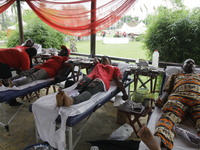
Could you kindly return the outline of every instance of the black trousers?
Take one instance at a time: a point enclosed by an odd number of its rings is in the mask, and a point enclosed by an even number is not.
[[[78,96],[72,97],[74,101],[74,104],[76,104],[80,103],[89,99],[94,95],[99,92],[105,91],[104,90],[104,86],[101,80],[93,80],[89,78],[86,75],[79,83],[76,88],[77,89],[78,89],[80,94]]]
[[[2,63],[0,63],[0,79],[7,79],[11,77],[12,77],[11,69],[9,65]]]

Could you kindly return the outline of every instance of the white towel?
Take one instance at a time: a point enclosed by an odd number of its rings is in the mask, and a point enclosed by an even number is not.
[[[40,137],[43,141],[47,141],[51,146],[58,149],[59,150],[64,150],[66,147],[65,131],[66,129],[66,121],[69,116],[74,116],[80,114],[84,112],[89,108],[97,103],[102,98],[106,95],[110,94],[112,91],[116,89],[116,86],[113,81],[110,88],[107,92],[101,92],[96,94],[86,101],[75,105],[73,105],[70,107],[62,107],[58,108],[56,102],[56,93],[51,94],[40,98],[35,102],[33,104],[32,108],[36,124],[37,129]],[[56,131],[55,121],[57,117],[60,113],[61,117],[61,127],[57,130]],[[77,84],[74,84],[74,85],[63,90],[66,92],[72,91],[75,88]]]
[[[38,84],[48,82],[54,80],[54,78],[48,78],[50,79],[41,80],[37,80],[27,84],[16,87],[17,86],[9,87],[5,87],[4,85],[0,86],[0,91],[15,90],[22,90],[29,87],[34,86]]]

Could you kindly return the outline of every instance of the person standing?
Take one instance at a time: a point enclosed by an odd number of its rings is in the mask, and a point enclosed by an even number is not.
[[[30,69],[31,63],[31,59],[37,54],[37,50],[35,48],[31,47],[15,46],[17,47],[11,48],[6,48],[0,49],[0,77],[1,81],[4,86],[9,86],[8,78],[12,77],[12,69],[16,70],[16,72],[19,72]],[[17,103],[16,99],[13,99],[8,102],[10,106],[18,106],[22,104],[18,102]]]
[[[68,96],[68,94],[63,92],[64,91],[59,91],[59,92],[56,96],[57,106],[59,107],[63,106],[70,107],[71,105],[80,103],[85,101],[89,99],[94,95],[99,92],[108,91],[109,87],[110,89],[110,84],[113,79],[115,81],[117,86],[123,94],[122,98],[123,100],[127,100],[128,98],[128,96],[121,80],[122,76],[121,77],[121,73],[118,67],[114,66],[111,65],[111,59],[107,56],[102,56],[101,61],[101,62],[96,58],[94,59],[94,63],[96,64],[94,68],[90,74],[82,78],[75,89],[77,89],[79,93],[79,95],[72,97]]]
[[[31,47],[15,46],[17,47],[11,48],[6,48],[0,49],[0,80],[1,78],[4,85],[5,83],[5,86],[8,86],[7,83],[6,84],[8,78],[12,77],[12,69],[16,70],[17,71],[22,71],[30,69],[30,58],[34,57],[37,53],[37,51],[35,48]]]

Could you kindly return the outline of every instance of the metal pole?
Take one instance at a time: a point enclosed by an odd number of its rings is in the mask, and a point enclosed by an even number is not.
[[[22,16],[21,9],[20,0],[18,0],[16,1],[17,5],[18,19],[19,28],[19,32],[20,36],[19,34],[20,38],[19,36],[20,40],[20,44],[22,44],[24,41],[23,29]]]
[[[96,49],[96,34],[91,34],[90,47],[91,45],[90,50],[90,57],[94,58],[95,57]],[[91,10],[93,10],[91,13],[91,23],[94,23],[96,20],[96,0],[92,0],[91,5]],[[91,30],[92,32],[95,30],[92,25],[91,28],[92,26]]]

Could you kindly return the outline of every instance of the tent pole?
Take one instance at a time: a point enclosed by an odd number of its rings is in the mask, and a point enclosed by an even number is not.
[[[94,58],[95,57],[96,47],[96,34],[91,33],[93,34],[91,34],[90,47],[90,57]],[[95,11],[92,11],[91,14],[91,23],[94,24],[92,23],[96,21],[96,1],[97,0],[92,0],[91,5],[91,10],[95,10]],[[92,33],[94,29],[93,27],[95,26],[91,25],[92,28],[91,29]]]
[[[20,0],[17,0],[16,2],[17,4],[18,18],[19,30],[19,35],[20,33],[19,37],[20,35],[19,39],[20,37],[20,43],[21,45],[24,41],[23,29],[22,16],[21,9]]]

